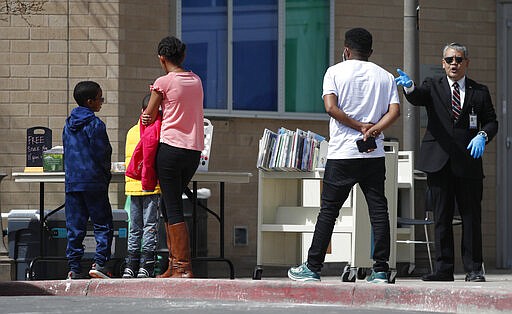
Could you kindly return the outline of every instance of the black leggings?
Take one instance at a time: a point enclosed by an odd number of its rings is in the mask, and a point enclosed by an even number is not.
[[[184,222],[183,205],[182,196],[183,190],[187,187],[195,172],[199,164],[201,151],[198,151],[175,147],[160,142],[156,159],[156,168],[162,195],[163,211],[164,220],[170,224],[174,224]]]

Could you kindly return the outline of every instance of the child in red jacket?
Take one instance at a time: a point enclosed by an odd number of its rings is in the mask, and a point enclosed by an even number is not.
[[[161,119],[157,119],[154,123],[145,127],[140,121],[128,131],[125,150],[126,162],[125,194],[131,198],[130,207],[130,227],[128,239],[128,255],[126,259],[126,266],[123,273],[123,278],[146,278],[154,276],[155,253],[157,248],[158,228],[158,217],[160,198],[160,189],[158,185],[155,168],[155,158],[159,140],[161,123]],[[150,94],[142,100],[142,112],[147,106]]]

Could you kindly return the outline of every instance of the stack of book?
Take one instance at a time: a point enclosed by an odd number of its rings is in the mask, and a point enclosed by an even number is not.
[[[276,133],[268,129],[264,130],[263,135],[259,142],[259,150],[257,164],[258,168],[269,171],[311,171],[316,169],[325,167],[328,143],[325,138],[311,131],[304,131],[298,128],[294,131],[281,127]]]

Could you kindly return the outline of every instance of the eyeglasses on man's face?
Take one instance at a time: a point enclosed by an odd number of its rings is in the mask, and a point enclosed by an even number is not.
[[[462,63],[465,58],[463,57],[450,56],[452,57],[447,57],[443,58],[446,63],[451,64],[455,58],[455,62],[458,64]]]

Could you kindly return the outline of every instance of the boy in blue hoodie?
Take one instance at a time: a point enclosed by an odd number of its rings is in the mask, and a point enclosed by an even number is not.
[[[67,234],[68,242],[66,252],[69,268],[68,279],[82,279],[86,278],[81,269],[81,262],[84,252],[83,241],[86,235],[87,223],[90,217],[93,224],[96,243],[96,251],[89,275],[94,278],[111,278],[111,273],[107,268],[106,264],[110,257],[113,234],[113,220],[112,211],[108,196],[108,189],[111,178],[111,158],[112,150],[106,130],[106,126],[99,118],[95,116],[95,112],[99,112],[104,100],[100,85],[92,81],[82,81],[75,86],[73,96],[78,106],[73,109],[64,126],[63,135],[65,178],[65,207]]]

